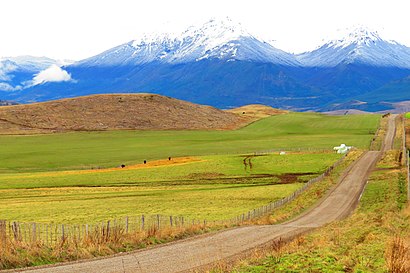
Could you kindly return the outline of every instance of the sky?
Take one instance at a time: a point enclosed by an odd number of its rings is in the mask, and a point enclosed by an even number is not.
[[[337,37],[338,31],[360,25],[378,31],[382,38],[395,40],[410,47],[410,19],[408,15],[410,4],[409,0],[253,0],[249,1],[237,0],[151,0],[147,1],[125,0],[0,0],[0,57],[25,55],[44,56],[61,60],[79,60],[93,56],[111,48],[137,38],[146,33],[157,32],[179,32],[193,25],[199,25],[213,18],[223,18],[228,17],[239,23],[251,34],[266,41],[270,41],[278,48],[295,53],[312,50],[328,39]]]

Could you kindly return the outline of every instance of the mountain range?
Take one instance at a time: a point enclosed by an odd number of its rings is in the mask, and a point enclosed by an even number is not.
[[[247,32],[243,27],[228,19],[221,21],[212,20],[199,27],[192,27],[179,34],[156,34],[148,35],[121,45],[84,60],[63,65],[56,61],[46,58],[25,57],[0,59],[0,99],[24,103],[29,102],[44,101],[92,94],[149,92],[222,108],[230,108],[248,104],[260,103],[283,109],[325,111],[344,109],[356,109],[370,111],[378,111],[393,108],[392,103],[410,100],[410,48],[393,41],[385,41],[377,33],[362,27],[353,30],[345,36],[325,43],[313,51],[300,54],[292,54],[281,50]]]

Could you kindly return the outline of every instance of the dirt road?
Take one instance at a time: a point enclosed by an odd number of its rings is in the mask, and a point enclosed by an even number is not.
[[[223,259],[227,259],[278,239],[290,239],[294,236],[324,225],[328,223],[348,216],[356,206],[371,170],[382,152],[376,151],[368,151],[360,158],[345,175],[340,182],[316,207],[296,219],[280,225],[248,226],[197,237],[157,247],[116,256],[43,268],[38,268],[26,271],[33,272],[51,272],[55,273],[72,272],[97,272],[101,273],[116,272],[182,272],[205,266]],[[391,148],[395,130],[394,116],[389,118],[387,138],[383,145],[383,150]]]
[[[383,141],[381,150],[384,152],[388,150],[394,149],[393,148],[394,143],[394,139],[396,132],[396,118],[399,116],[397,115],[390,115],[388,119],[388,129],[386,133],[386,135]]]

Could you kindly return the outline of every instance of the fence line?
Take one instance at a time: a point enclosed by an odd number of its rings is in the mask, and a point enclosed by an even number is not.
[[[406,137],[407,139],[406,132],[405,124],[406,118],[404,113],[403,115],[403,120],[402,124],[403,128],[403,148],[402,146],[403,152],[403,156],[405,156],[405,160],[404,162],[406,167],[407,177],[407,197],[409,201],[410,199],[410,159],[410,155],[409,151],[406,146]]]
[[[52,223],[25,223],[21,222],[0,220],[0,246],[6,246],[7,239],[17,242],[22,242],[32,244],[40,242],[48,246],[55,246],[70,240],[77,242],[91,238],[95,241],[104,242],[114,240],[126,234],[137,233],[155,234],[155,232],[166,229],[188,228],[196,226],[207,226],[211,225],[224,226],[237,225],[263,216],[269,214],[274,210],[292,201],[301,194],[313,184],[328,176],[333,169],[342,163],[345,155],[327,169],[319,176],[310,180],[302,187],[288,196],[284,198],[268,204],[251,210],[229,219],[212,221],[194,219],[183,216],[143,215],[119,219],[111,220],[97,224],[90,224],[72,225]]]

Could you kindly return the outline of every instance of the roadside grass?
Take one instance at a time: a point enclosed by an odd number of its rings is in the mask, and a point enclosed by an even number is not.
[[[406,173],[396,160],[398,151],[388,153],[378,166],[379,169],[372,174],[366,187],[359,206],[353,215],[347,219],[330,224],[308,235],[300,237],[288,245],[284,244],[273,248],[262,255],[252,260],[243,260],[237,268],[225,270],[215,270],[214,272],[278,272],[404,272],[410,272],[410,221],[409,208],[402,210],[406,205],[406,191],[403,187]]]
[[[380,121],[379,130],[378,128],[377,134],[374,138],[371,144],[370,150],[380,150],[382,146],[382,142],[386,134],[387,123],[388,119],[386,118],[381,118]]]
[[[405,129],[403,125],[405,121],[403,115],[399,115],[395,120],[396,124],[396,131],[395,133],[397,137],[395,137],[393,145],[393,149],[401,150],[403,147],[403,137],[402,137],[404,133],[403,130],[405,131]]]
[[[313,113],[290,113],[263,119],[238,130],[230,131],[119,131],[97,132],[74,132],[57,134],[22,136],[0,136],[0,145],[2,149],[0,156],[0,172],[5,173],[48,171],[115,167],[123,164],[128,165],[140,163],[144,160],[153,160],[183,156],[196,156],[216,154],[231,154],[250,153],[261,150],[295,148],[319,148],[328,149],[341,143],[361,148],[367,148],[379,123],[380,115],[329,116]]]
[[[99,230],[91,231],[88,236],[80,237],[74,237],[68,240],[62,241],[50,247],[39,241],[31,243],[17,242],[10,240],[2,241],[0,245],[0,270],[21,268],[53,264],[61,262],[74,261],[81,259],[89,259],[102,256],[145,248],[149,246],[165,243],[221,229],[225,227],[219,226],[204,226],[199,224],[186,227],[172,228],[158,230],[154,228],[147,231],[129,234],[124,234],[124,231],[120,229],[112,229],[110,232],[111,236],[108,238]]]
[[[17,174],[7,174],[0,176],[0,214],[3,219],[27,222],[84,223],[89,224],[105,220],[129,216],[162,214],[163,215],[180,215],[196,219],[216,220],[227,219],[285,197],[298,189],[309,179],[318,175],[340,158],[340,155],[333,153],[292,153],[283,156],[271,154],[251,158],[252,170],[248,166],[245,170],[242,156],[212,156],[202,157],[197,161],[188,164],[126,170],[120,169],[111,172],[76,174],[62,172]]]

